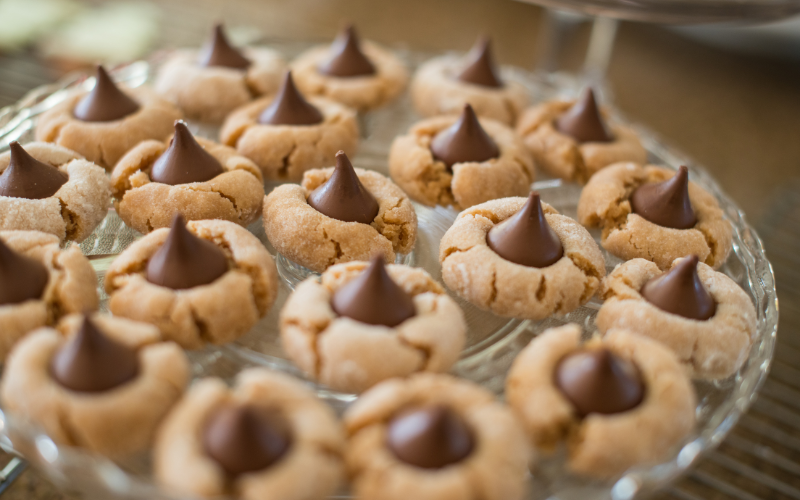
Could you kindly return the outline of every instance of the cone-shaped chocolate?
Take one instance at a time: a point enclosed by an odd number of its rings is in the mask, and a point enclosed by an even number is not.
[[[690,319],[701,320],[706,320],[714,316],[716,309],[716,302],[706,289],[699,277],[697,271],[698,258],[695,254],[683,259],[670,270],[648,281],[641,290],[641,294],[646,300],[664,311]]]
[[[347,317],[363,323],[393,327],[414,316],[416,312],[412,297],[396,284],[388,274],[382,256],[377,255],[371,259],[370,265],[355,278],[334,292],[331,302],[333,310],[341,316]]]
[[[328,59],[321,63],[318,69],[321,73],[331,76],[340,77],[352,77],[368,75],[372,75],[376,72],[375,67],[372,63],[361,50],[359,39],[353,26],[349,24],[337,37],[331,45]]]
[[[153,182],[174,185],[208,181],[225,172],[219,161],[204,149],[195,139],[183,121],[175,121],[175,133],[168,148],[154,163],[149,176]]]
[[[593,90],[587,87],[575,104],[558,118],[555,123],[557,130],[572,137],[580,143],[591,142],[610,142],[614,139],[598,109]]]
[[[486,87],[498,88],[503,86],[503,82],[498,76],[493,60],[491,49],[491,40],[487,37],[480,37],[465,58],[466,65],[456,78],[460,81]]]
[[[277,411],[243,404],[228,404],[213,413],[204,426],[202,437],[205,452],[213,459],[229,474],[233,476],[264,469],[278,462],[290,447],[292,440],[288,423]]]
[[[336,154],[336,167],[329,180],[315,189],[308,197],[308,204],[313,208],[329,217],[346,222],[355,222],[370,224],[378,214],[379,206],[375,198],[362,184],[348,158],[342,150]]]
[[[34,299],[39,299],[42,295],[48,282],[49,276],[47,268],[39,262],[13,251],[0,239],[0,306],[5,305],[17,304]]]
[[[539,192],[531,192],[527,201],[520,211],[491,229],[487,235],[487,242],[490,248],[503,258],[520,265],[539,268],[550,266],[559,260],[563,255],[563,247],[558,236],[548,223],[542,209]]]
[[[457,163],[472,162],[482,162],[499,156],[500,152],[496,143],[482,127],[472,107],[467,103],[459,119],[456,123],[440,132],[433,138],[430,148],[434,158],[443,162],[449,167]]]
[[[689,175],[687,166],[681,166],[677,173],[671,178],[658,183],[645,184],[636,189],[631,196],[630,200],[632,211],[649,221],[664,227],[679,229],[688,229],[696,226],[697,220],[690,201],[688,189],[689,183]]]
[[[252,62],[245,57],[234,47],[228,41],[221,24],[215,25],[213,34],[211,39],[202,50],[199,59],[199,64],[206,67],[219,66],[237,69],[246,69]]]
[[[101,392],[115,388],[135,378],[139,370],[139,363],[136,351],[112,339],[98,329],[88,317],[84,317],[81,327],[55,354],[51,362],[51,374],[61,385],[71,390],[81,392]]]
[[[187,229],[184,218],[178,213],[173,219],[168,237],[163,244],[151,257],[146,268],[146,279],[153,284],[177,290],[191,288],[211,283],[228,271],[228,263],[225,254],[214,244],[196,236]]]
[[[468,426],[460,416],[448,407],[441,405],[433,405],[414,408],[401,413],[392,419],[388,427],[387,438],[389,448],[400,460],[413,466],[430,469],[438,469],[459,462],[469,456],[474,447],[473,436]]]
[[[323,122],[323,115],[317,108],[308,102],[295,86],[291,71],[287,71],[283,83],[276,97],[260,115],[258,120],[260,124],[283,125],[313,125]]]
[[[119,120],[138,111],[140,106],[137,102],[119,89],[102,66],[97,65],[96,83],[93,89],[77,103],[73,111],[74,116],[80,120],[90,122],[105,122]]]
[[[33,199],[47,198],[54,195],[68,180],[68,175],[49,165],[37,160],[28,153],[23,148],[16,140],[10,143],[10,163],[0,176],[0,196]]]
[[[645,388],[638,369],[632,363],[617,356],[605,348],[581,350],[567,356],[557,365],[555,377],[557,385],[563,394],[570,400],[581,417],[592,413],[611,414],[628,411],[640,404],[644,396]]]

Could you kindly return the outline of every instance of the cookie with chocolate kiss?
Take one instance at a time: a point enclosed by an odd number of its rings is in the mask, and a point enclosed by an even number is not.
[[[426,469],[439,469],[462,461],[472,453],[474,446],[474,440],[468,425],[456,412],[444,405],[429,405],[405,410],[390,420],[387,431],[387,445],[394,455],[407,464]]]
[[[329,217],[346,222],[356,222],[366,224],[372,223],[379,211],[379,205],[374,196],[363,186],[347,156],[342,150],[336,154],[336,164],[334,172],[326,182],[315,189],[308,197],[307,201],[312,208]]]
[[[224,32],[222,23],[215,25],[212,37],[202,51],[199,58],[199,65],[209,67],[218,66],[236,69],[245,69],[250,66],[251,61],[245,57],[234,47],[229,42]]]
[[[374,65],[361,50],[359,39],[354,27],[349,24],[337,37],[331,45],[328,59],[323,62],[318,66],[318,70],[325,75],[345,78],[370,75],[375,74],[376,70]]]
[[[557,130],[576,139],[579,143],[594,142],[612,142],[614,138],[604,120],[598,107],[593,90],[587,87],[573,106],[556,119],[555,126]]]
[[[516,214],[493,227],[487,234],[487,242],[490,248],[505,259],[524,266],[541,268],[549,266],[558,261],[563,255],[563,247],[558,236],[546,220],[541,204],[539,192],[531,192],[526,203]]]
[[[478,39],[475,44],[465,58],[466,62],[465,66],[457,76],[459,81],[485,87],[498,88],[503,87],[503,83],[497,74],[492,55],[491,46],[491,38],[484,36]]]
[[[31,199],[41,199],[53,196],[68,180],[69,176],[52,166],[39,161],[29,154],[16,140],[10,143],[10,163],[0,176],[0,196]]]
[[[443,162],[450,168],[457,163],[480,162],[499,157],[500,151],[496,143],[482,127],[471,105],[467,104],[464,108],[459,120],[454,124],[438,133],[431,142],[430,148],[434,158]]]
[[[290,70],[285,76],[281,87],[277,95],[267,108],[258,116],[258,123],[273,125],[290,125],[295,126],[320,124],[324,118],[321,112],[313,105],[309,103],[296,87]]]
[[[43,294],[49,279],[49,273],[46,267],[39,262],[14,251],[0,238],[0,306],[18,304],[30,300],[41,298]]]
[[[682,260],[667,272],[648,281],[641,290],[642,297],[655,306],[667,312],[691,319],[703,321],[713,317],[716,311],[716,302],[706,289],[698,275],[697,270],[699,259],[695,254]]]
[[[168,148],[153,164],[150,175],[152,181],[170,185],[186,184],[211,180],[225,171],[219,161],[206,151],[195,139],[184,121],[175,121],[175,133]]]
[[[636,189],[631,196],[630,200],[632,211],[653,223],[669,228],[680,229],[689,229],[695,226],[697,221],[689,196],[689,174],[687,166],[681,166],[673,177],[658,183],[645,184]]]
[[[80,120],[90,122],[105,122],[119,120],[138,111],[140,107],[137,102],[119,89],[102,66],[97,65],[96,83],[92,90],[78,102],[73,111],[74,116]]]

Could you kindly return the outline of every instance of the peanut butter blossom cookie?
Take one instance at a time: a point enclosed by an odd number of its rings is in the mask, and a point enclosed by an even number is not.
[[[661,269],[668,269],[676,258],[695,255],[707,265],[717,268],[725,262],[732,247],[732,225],[725,217],[714,196],[690,181],[688,169],[683,165],[677,172],[666,168],[630,163],[620,163],[609,167],[595,175],[582,191],[578,206],[578,219],[585,227],[598,227],[602,229],[602,244],[610,253],[626,260],[642,258],[652,261]]]
[[[112,173],[111,182],[116,210],[120,217],[127,225],[140,232],[147,233],[154,229],[168,226],[177,212],[189,220],[222,219],[246,226],[259,218],[264,191],[260,169],[251,161],[240,155],[232,148],[193,136],[184,122],[177,121],[174,136],[166,142],[151,140],[140,143],[121,159]]]
[[[285,69],[285,63],[277,52],[269,48],[255,47],[241,50],[231,45],[225,35],[222,25],[215,25],[211,38],[202,50],[177,50],[162,66],[156,79],[155,88],[161,94],[177,104],[189,118],[211,123],[220,123],[231,111],[251,101],[254,96],[273,94],[278,88],[281,76]]]
[[[351,392],[361,392],[383,380],[422,371],[447,372],[457,360],[465,342],[466,325],[460,308],[424,270],[397,265],[385,266],[381,256],[376,256],[370,263],[354,262],[331,267],[318,278],[310,278],[298,285],[281,312],[280,323],[282,345],[289,357],[309,376],[336,390]]]
[[[473,48],[464,58],[448,55],[432,59],[420,66],[413,79],[410,90],[415,109],[423,116],[432,116],[459,112],[466,103],[470,104],[478,115],[513,126],[528,103],[527,91],[519,82],[503,80],[493,62],[490,39],[482,36],[476,42]]]
[[[315,272],[321,272],[333,264],[358,260],[367,260],[378,252],[389,262],[394,262],[397,253],[406,254],[412,250],[416,239],[417,219],[412,205],[406,194],[388,179],[378,173],[354,168],[345,154],[340,151],[336,156],[336,167],[306,171],[301,185],[287,184],[276,188],[264,199],[263,222],[268,239],[278,252],[295,262]]]
[[[675,261],[668,271],[662,273],[654,263],[641,259],[634,259],[619,266],[606,279],[600,291],[605,301],[596,318],[596,323],[601,333],[613,328],[623,328],[659,341],[673,350],[683,364],[688,366],[695,377],[707,379],[719,379],[728,377],[736,372],[746,360],[756,334],[756,311],[746,292],[727,276],[701,263],[695,255]]]
[[[567,180],[585,183],[597,172],[611,164],[623,161],[646,162],[647,154],[635,132],[627,127],[617,124],[609,124],[598,106],[592,88],[586,88],[577,100],[567,101],[549,101],[530,108],[521,117],[517,125],[517,131],[541,168],[551,175]]]
[[[609,330],[603,339],[595,338],[582,344],[580,327],[573,324],[547,330],[534,339],[515,359],[506,382],[506,397],[534,445],[543,452],[552,453],[561,442],[566,444],[568,469],[575,474],[602,479],[611,479],[638,465],[652,465],[666,459],[675,446],[685,440],[694,427],[696,399],[690,382],[678,361],[668,348],[657,342],[622,329]]]
[[[265,178],[272,180],[300,181],[305,171],[334,163],[336,153],[341,150],[350,155],[354,154],[358,146],[359,132],[355,111],[325,97],[317,96],[307,100],[295,86],[291,72],[287,72],[282,85],[277,95],[259,99],[233,112],[226,120],[221,132],[222,143],[237,148],[239,153],[253,160],[260,167]]]
[[[78,92],[52,108],[40,117],[36,126],[35,135],[38,141],[52,142],[75,151],[92,162],[110,171],[125,153],[140,142],[149,139],[161,140],[170,133],[173,122],[182,117],[180,110],[146,86],[119,89],[102,66],[98,66],[95,86],[88,92]]]
[[[534,163],[524,146],[511,129],[500,123],[489,119],[478,119],[471,106],[466,104],[460,116],[449,116],[426,119],[412,126],[407,135],[397,137],[392,144],[389,157],[389,166],[392,179],[415,200],[428,206],[451,205],[463,209],[492,199],[526,195],[534,178]]]
[[[371,42],[361,43],[353,27],[348,25],[330,46],[315,47],[297,57],[291,65],[298,86],[306,96],[324,96],[360,111],[365,111],[379,107],[396,98],[404,89],[408,78],[407,70],[402,62],[391,52]]]
[[[42,328],[34,331],[15,347],[8,360],[0,389],[4,403],[4,410],[17,417],[27,419],[41,426],[57,444],[81,447],[116,459],[150,448],[157,426],[170,408],[181,396],[190,376],[189,362],[177,344],[160,342],[158,330],[150,325],[102,315],[87,317],[75,315],[64,318],[55,328]]]
[[[244,334],[269,310],[277,295],[277,271],[273,259],[258,239],[244,228],[227,221],[196,221],[186,224],[182,216],[176,215],[171,227],[156,230],[129,246],[110,266],[105,276],[105,288],[110,297],[109,308],[113,314],[157,325],[165,339],[174,341],[188,349],[202,348],[206,343],[221,344],[234,340]]]
[[[234,387],[228,388],[222,380],[209,378],[197,382],[170,414],[159,431],[154,456],[156,477],[160,483],[178,492],[195,496],[271,500],[321,500],[335,493],[344,476],[344,468],[341,457],[344,446],[343,432],[331,408],[318,399],[305,385],[286,375],[260,368],[251,368],[238,373]]]
[[[501,316],[539,320],[555,314],[565,314],[585,303],[593,296],[605,274],[605,265],[601,251],[589,233],[581,225],[540,201],[539,193],[531,192],[528,198],[507,198],[483,203],[462,212],[440,241],[439,258],[442,265],[442,278],[448,287],[470,303]]]

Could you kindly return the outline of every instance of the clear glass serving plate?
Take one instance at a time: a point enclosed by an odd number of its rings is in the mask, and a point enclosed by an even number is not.
[[[749,292],[758,313],[758,332],[747,362],[735,376],[713,383],[695,382],[699,403],[696,410],[698,425],[694,432],[660,464],[634,469],[614,482],[593,482],[566,473],[563,451],[532,466],[528,499],[603,499],[625,500],[643,495],[674,480],[708,450],[718,445],[754,398],[767,373],[777,332],[778,312],[773,272],[758,237],[737,207],[702,168],[661,144],[649,131],[634,125],[641,135],[653,163],[675,168],[683,164],[689,165],[693,180],[715,195],[734,228],[733,252],[722,270]],[[154,485],[147,455],[116,463],[78,449],[58,445],[30,423],[0,413],[0,446],[23,456],[61,488],[83,494],[85,498],[152,500],[186,498]],[[570,322],[583,324],[588,336],[594,331],[594,317],[601,304],[596,298],[570,314],[537,322],[502,319],[454,297],[463,308],[469,326],[467,346],[452,373],[483,385],[502,397],[505,376],[514,357],[530,340],[545,329]],[[277,324],[278,313],[296,283],[309,273],[305,270],[274,252],[259,221],[249,228],[276,257],[282,281],[278,298],[268,315],[241,339],[228,345],[190,352],[195,377],[216,376],[229,380],[245,366],[263,366],[286,372],[305,380],[302,373],[288,361],[280,346]],[[386,108],[360,116],[363,139],[353,164],[388,175],[387,155],[393,137],[404,132],[417,118],[406,95]],[[37,116],[60,101],[75,87],[90,88],[93,79],[76,73],[58,83],[36,89],[16,105],[0,110],[0,152],[11,140],[31,141]],[[451,208],[430,208],[415,204],[419,222],[418,240],[412,253],[398,258],[403,262],[421,267],[441,281],[438,258],[438,242],[458,213]],[[125,226],[112,209],[97,230],[79,246],[95,267],[104,310],[107,298],[101,287],[105,272],[113,258],[141,235]],[[560,95],[574,94],[581,83],[566,75],[539,75],[512,68],[503,68],[504,76],[520,81],[529,89],[533,102]],[[539,176],[534,184],[544,200],[566,215],[575,217],[581,186]],[[132,87],[149,82],[165,55],[157,54],[147,61],[139,61],[115,69],[114,76]],[[333,391],[306,380],[319,395],[341,413],[357,396]],[[272,44],[291,58],[308,44],[278,42]],[[217,128],[189,123],[196,133],[216,139]],[[412,69],[427,56],[403,51],[402,55]],[[604,252],[608,271],[622,261]],[[346,488],[335,498],[350,498]]]

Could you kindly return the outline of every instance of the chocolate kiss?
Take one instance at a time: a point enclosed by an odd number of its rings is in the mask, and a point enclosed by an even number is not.
[[[279,461],[291,445],[291,436],[288,424],[277,411],[243,404],[227,404],[212,414],[206,423],[202,437],[205,452],[213,459],[229,474],[234,476],[267,468]]]
[[[0,196],[31,199],[41,199],[53,196],[68,180],[69,176],[54,167],[37,160],[28,153],[23,148],[16,140],[10,143],[10,163],[0,176]]]
[[[217,66],[227,67],[237,69],[246,69],[252,62],[243,56],[237,49],[231,46],[225,35],[221,24],[215,25],[213,34],[211,39],[202,50],[199,60],[199,64],[206,67]]]
[[[336,167],[328,181],[316,188],[309,196],[307,201],[310,206],[326,216],[346,222],[355,222],[370,224],[379,213],[379,205],[375,198],[362,184],[348,158],[342,150],[336,154]]]
[[[474,447],[472,434],[468,426],[461,417],[448,407],[441,405],[432,405],[409,409],[393,418],[388,426],[387,439],[389,448],[400,460],[414,466],[430,469],[439,469],[458,462],[469,456]]]
[[[639,405],[644,395],[644,385],[639,372],[634,364],[617,356],[605,348],[581,350],[568,355],[557,365],[555,376],[557,386],[566,397],[574,406],[578,414],[582,417],[592,413],[609,414],[625,412]]]
[[[48,269],[40,262],[15,252],[0,239],[0,306],[4,305],[17,304],[33,299],[41,298],[49,279]]]
[[[260,124],[283,125],[314,125],[323,121],[323,115],[318,109],[308,102],[295,86],[291,71],[287,71],[283,83],[277,95],[267,108],[260,115],[258,119]]]
[[[431,142],[430,148],[434,158],[443,162],[449,167],[457,163],[472,162],[482,162],[500,156],[500,150],[494,141],[486,132],[481,125],[471,106],[467,103],[458,121],[454,124],[438,133]]]
[[[393,327],[414,316],[416,312],[412,297],[396,284],[388,274],[382,256],[376,255],[371,260],[370,265],[356,277],[334,292],[331,303],[333,309],[338,315],[350,318],[363,323]]]
[[[614,139],[603,119],[598,108],[592,88],[586,88],[576,103],[556,120],[555,125],[557,130],[572,137],[581,143],[590,142],[610,142]]]
[[[177,290],[186,289],[211,283],[228,271],[228,263],[225,254],[214,244],[196,236],[187,229],[183,216],[177,214],[173,219],[168,237],[163,244],[151,257],[146,268],[146,279],[153,284]]]
[[[658,183],[643,184],[632,193],[630,200],[632,211],[649,221],[664,227],[679,229],[688,229],[694,227],[697,222],[694,211],[691,205],[688,189],[689,183],[689,175],[687,166],[681,166],[677,173],[671,178]]]
[[[503,83],[497,75],[491,52],[491,40],[487,37],[480,37],[465,58],[467,62],[464,68],[456,78],[460,81],[486,87],[502,87]]]
[[[139,370],[138,357],[136,351],[110,338],[98,329],[88,317],[84,317],[81,327],[56,353],[51,362],[51,374],[63,386],[74,391],[83,392],[101,392],[115,388],[135,378]]]
[[[531,192],[525,205],[514,215],[493,227],[487,234],[487,242],[490,248],[503,258],[507,260],[524,266],[540,268],[550,266],[563,257],[563,247],[559,237],[547,222],[541,206],[540,196],[538,192]]]
[[[175,133],[168,148],[154,163],[149,174],[152,181],[170,185],[174,185],[208,181],[225,172],[219,161],[206,151],[195,139],[183,121],[175,121]]]
[[[93,89],[78,102],[73,111],[74,116],[80,120],[90,122],[105,122],[119,120],[138,111],[140,107],[138,103],[118,88],[103,67],[98,64],[97,68],[96,83]]]
[[[322,73],[330,76],[341,77],[351,77],[367,75],[371,75],[376,72],[375,67],[360,49],[360,43],[356,31],[352,25],[348,25],[337,37],[332,44],[330,48],[329,58],[319,65],[318,70]]]
[[[694,255],[683,259],[670,270],[650,280],[642,287],[641,294],[646,300],[664,311],[691,319],[700,320],[706,320],[714,316],[716,309],[716,303],[704,286],[697,273],[698,256]]]

